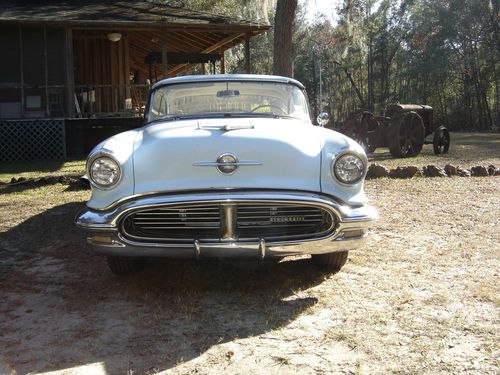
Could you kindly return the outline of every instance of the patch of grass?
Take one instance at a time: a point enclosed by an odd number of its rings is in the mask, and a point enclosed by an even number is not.
[[[65,162],[57,161],[40,161],[17,163],[0,163],[0,182],[9,182],[13,177],[17,178],[22,177],[29,179],[30,178],[37,178],[46,176],[83,175],[85,170],[85,160],[73,160]]]
[[[378,148],[369,158],[369,162],[381,164],[389,168],[395,168],[399,166],[407,166],[412,165],[420,167],[432,164],[443,168],[446,164],[450,164],[468,168],[477,165],[486,165],[490,163],[500,168],[500,133],[450,133],[451,140],[450,147],[448,154],[434,155],[432,144],[424,145],[423,149],[417,157],[411,158],[398,159],[391,156],[388,148]]]
[[[483,281],[476,286],[472,288],[473,293],[473,297],[479,301],[484,302],[490,302],[494,303],[498,307],[500,307],[500,298],[496,289],[494,285],[485,281]]]
[[[278,356],[272,356],[272,357],[280,366],[283,365],[290,365],[290,359],[284,357]]]

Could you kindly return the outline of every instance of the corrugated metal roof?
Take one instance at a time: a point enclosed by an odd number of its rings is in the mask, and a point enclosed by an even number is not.
[[[2,0],[0,8],[0,22],[16,22],[55,24],[75,24],[96,25],[111,24],[134,25],[146,27],[156,27],[171,24],[183,24],[205,26],[209,25],[232,26],[262,27],[267,28],[269,25],[242,19],[233,19],[226,16],[218,15],[166,5],[158,1],[110,0],[89,0],[61,1],[51,0],[42,2],[30,0],[24,1]]]

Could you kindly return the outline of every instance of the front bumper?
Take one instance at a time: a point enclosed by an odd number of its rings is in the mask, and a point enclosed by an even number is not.
[[[306,192],[269,192],[265,191],[255,192],[228,192],[186,194],[156,195],[133,197],[116,205],[105,211],[99,211],[86,208],[79,213],[75,220],[76,225],[88,233],[87,242],[92,245],[96,252],[108,255],[147,257],[262,257],[283,256],[305,254],[320,254],[353,250],[359,247],[366,238],[366,232],[372,221],[378,217],[377,211],[371,206],[352,207],[341,204],[327,196]],[[192,244],[152,243],[134,242],[121,235],[119,228],[120,219],[130,212],[140,208],[182,203],[206,203],[256,202],[254,201],[302,203],[320,205],[329,209],[337,218],[337,228],[327,237],[310,240],[280,241],[266,243],[264,238],[256,242],[224,241],[209,243],[201,243],[195,240]]]

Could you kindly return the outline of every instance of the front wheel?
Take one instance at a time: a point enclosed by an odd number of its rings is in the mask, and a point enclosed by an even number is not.
[[[123,275],[132,273],[136,271],[140,268],[141,263],[139,258],[128,257],[120,256],[107,256],[107,261],[109,269],[115,274],[119,275]]]
[[[343,252],[338,252],[323,254],[316,254],[312,255],[312,260],[318,265],[334,273],[338,272],[345,264],[348,258],[348,250]]]

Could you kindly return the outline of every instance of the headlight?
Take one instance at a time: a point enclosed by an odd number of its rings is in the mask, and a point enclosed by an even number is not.
[[[355,154],[347,153],[337,158],[333,165],[333,170],[334,174],[339,181],[346,184],[353,184],[361,180],[364,174],[365,170],[365,165],[362,159]]]
[[[110,188],[118,183],[121,177],[121,169],[118,163],[112,158],[108,156],[100,156],[92,160],[89,170],[89,176],[92,182],[97,186],[103,188]]]

